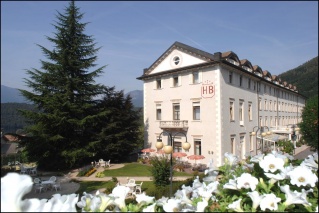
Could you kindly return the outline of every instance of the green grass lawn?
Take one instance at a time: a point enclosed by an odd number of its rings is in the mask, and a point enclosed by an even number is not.
[[[133,176],[137,177],[146,176],[152,176],[150,170],[152,166],[150,165],[143,164],[139,163],[126,163],[128,164],[124,164],[124,167],[117,169],[105,169],[105,171],[103,173],[106,175],[104,176],[115,177],[129,177]],[[180,172],[174,171],[174,176],[183,176],[190,177],[194,175],[184,172]]]

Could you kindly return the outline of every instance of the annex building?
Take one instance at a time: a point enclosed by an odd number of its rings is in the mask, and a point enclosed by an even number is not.
[[[300,94],[295,86],[283,81],[278,77],[245,59],[241,59],[232,51],[222,53],[218,52],[211,54],[176,41],[148,68],[144,70],[143,74],[138,79],[144,81],[144,122],[145,128],[144,147],[149,147],[155,149],[156,142],[159,137],[163,138],[164,145],[172,139],[174,152],[184,152],[181,144],[187,140],[191,145],[187,155],[198,154],[206,157],[200,161],[207,164],[211,158],[215,165],[219,166],[223,164],[225,152],[233,153],[243,159],[247,155],[255,155],[259,150],[274,149],[275,142],[282,138],[292,139],[292,131],[301,120],[301,112],[305,105],[306,98]]]

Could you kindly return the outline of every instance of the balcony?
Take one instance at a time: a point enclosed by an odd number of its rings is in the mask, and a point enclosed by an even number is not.
[[[160,123],[159,127],[162,129],[170,129],[168,130],[177,129],[187,129],[188,127],[188,121],[186,120],[173,120],[169,121],[160,121]]]

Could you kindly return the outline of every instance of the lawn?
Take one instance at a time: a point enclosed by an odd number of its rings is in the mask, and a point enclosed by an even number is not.
[[[104,176],[115,177],[128,177],[133,176],[137,177],[146,176],[152,176],[151,173],[150,168],[151,170],[151,165],[149,165],[138,163],[126,163],[128,164],[124,164],[124,167],[117,169],[105,169],[105,171],[103,173],[106,175]],[[192,177],[193,175],[186,172],[180,172],[174,171],[174,176],[186,176]]]

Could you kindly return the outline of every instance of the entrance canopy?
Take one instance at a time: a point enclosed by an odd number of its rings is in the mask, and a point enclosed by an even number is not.
[[[274,134],[263,136],[265,137],[261,137],[259,134],[257,137],[259,139],[263,139],[264,141],[268,141],[273,143],[273,150],[275,150],[276,144],[277,141],[282,140],[288,140],[288,136],[286,135],[275,134],[273,133]]]

